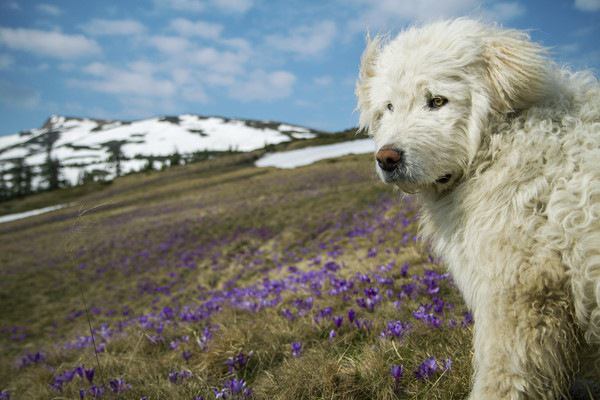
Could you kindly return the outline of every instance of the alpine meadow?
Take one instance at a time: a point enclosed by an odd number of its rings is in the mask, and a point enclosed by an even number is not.
[[[233,399],[395,399],[400,398],[459,399],[469,393],[471,318],[449,276],[417,238],[416,204],[378,182],[372,168],[372,156],[350,156],[289,170],[253,167],[256,152],[119,178],[110,185],[78,199],[72,206],[57,211],[0,225],[2,323],[0,376],[4,398]]]

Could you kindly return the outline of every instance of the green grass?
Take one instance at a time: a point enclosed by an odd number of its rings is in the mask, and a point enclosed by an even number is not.
[[[198,395],[213,399],[213,390],[234,376],[245,380],[257,399],[462,399],[467,395],[470,379],[470,326],[460,326],[465,307],[450,279],[439,279],[440,293],[429,294],[421,283],[425,270],[445,271],[430,258],[423,244],[415,241],[417,205],[377,181],[369,156],[351,156],[294,170],[257,169],[251,165],[257,154],[240,154],[152,173],[130,175],[81,196],[73,206],[51,213],[0,225],[0,390],[9,390],[12,399],[79,399],[78,391],[91,386],[77,376],[59,392],[49,387],[57,375],[81,364],[95,369],[94,383],[107,388],[103,398],[136,399],[192,399]],[[285,281],[288,286],[277,295],[274,288],[265,299],[277,301],[258,310],[231,299],[233,289],[253,287],[255,293],[242,299],[255,303],[264,281]],[[104,339],[98,330],[94,338],[106,348],[96,358],[92,347],[68,350],[64,344],[89,334],[84,302],[95,330],[107,323],[112,333]],[[207,299],[224,299],[217,301],[221,309],[195,321],[158,317],[166,306],[178,312],[184,308],[207,307]],[[443,324],[436,329],[414,318],[412,313],[422,304],[429,304],[435,296],[453,305],[437,315]],[[347,297],[327,293],[332,287],[329,274],[320,281],[309,274],[322,274],[324,264],[331,260],[342,267],[330,275],[355,282]],[[429,356],[453,361],[451,370],[438,371],[430,379],[417,379],[413,372]],[[395,320],[410,322],[413,328],[400,340],[379,337],[387,322]],[[356,303],[368,287],[377,287],[383,299],[370,312]],[[281,314],[285,308],[294,310],[294,300],[313,297],[312,309],[290,321]],[[334,326],[329,316],[317,322],[314,315],[325,307],[331,307],[334,315],[344,315],[344,321],[332,340],[327,336]],[[246,367],[230,373],[224,361],[240,352],[252,354]],[[17,367],[21,355],[42,351],[46,360],[24,367]],[[119,395],[109,391],[109,380],[121,377],[132,387]],[[347,312],[351,308],[372,327],[360,329],[348,323]],[[191,370],[192,376],[174,384],[168,380],[170,371]],[[404,365],[404,377],[395,383],[390,374],[392,364]],[[204,350],[196,342],[207,326],[213,333]],[[420,288],[414,296],[399,297],[403,286],[413,283]],[[302,355],[293,358],[289,345],[297,340],[303,343]],[[155,326],[140,324],[137,317],[146,314]],[[368,273],[372,283],[359,281],[356,273]],[[307,283],[290,283],[297,277],[307,278]],[[410,266],[405,277],[400,271],[405,262]],[[171,349],[170,342],[179,340],[176,351]],[[388,283],[378,283],[376,276],[389,279]],[[165,323],[160,334],[156,329],[159,322]],[[191,352],[187,360],[182,357],[183,350]],[[449,326],[449,320],[456,320],[458,326]]]

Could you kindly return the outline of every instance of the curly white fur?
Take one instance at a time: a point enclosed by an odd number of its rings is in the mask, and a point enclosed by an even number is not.
[[[391,172],[377,168],[381,178],[405,191],[418,194],[423,203],[422,231],[440,257],[446,262],[475,317],[474,342],[474,381],[470,399],[557,399],[568,394],[568,388],[576,373],[600,381],[600,85],[590,72],[572,73],[557,67],[546,58],[545,50],[531,41],[525,33],[489,26],[465,18],[410,28],[389,42],[379,37],[368,41],[356,89],[361,127],[369,130],[379,149],[386,144],[402,151],[402,166]],[[448,99],[448,103],[436,109],[427,102],[437,95]]]

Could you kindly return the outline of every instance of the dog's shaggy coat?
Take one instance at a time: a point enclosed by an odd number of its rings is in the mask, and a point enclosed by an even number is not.
[[[433,249],[446,263],[474,316],[474,377],[470,400],[512,399],[556,399],[569,396],[568,388],[576,374],[600,381],[600,86],[591,73],[572,73],[554,66],[546,57],[545,50],[529,40],[525,33],[490,26],[465,18],[406,29],[390,42],[378,37],[369,41],[362,59],[356,91],[361,126],[373,136],[378,148],[395,148],[403,159],[393,171],[376,167],[381,178],[406,192],[415,193],[422,199],[422,234],[431,241]]]

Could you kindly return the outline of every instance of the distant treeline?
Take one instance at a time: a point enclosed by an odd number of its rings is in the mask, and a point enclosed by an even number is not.
[[[51,157],[48,153],[44,164],[40,166],[28,165],[24,158],[14,159],[6,166],[0,165],[0,201],[4,201],[27,196],[31,194],[72,186],[72,182],[65,179],[61,173],[63,166],[59,159]],[[113,141],[105,144],[110,153],[106,161],[110,164],[110,169],[86,169],[82,166],[76,185],[82,185],[90,183],[107,182],[113,178],[134,173],[162,170],[174,166],[202,161],[226,154],[238,153],[237,149],[231,148],[226,151],[198,151],[187,154],[182,154],[177,151],[167,156],[137,156],[132,159],[145,160],[143,168],[133,171],[123,171],[123,162],[130,160],[123,153],[121,149],[125,141]]]

